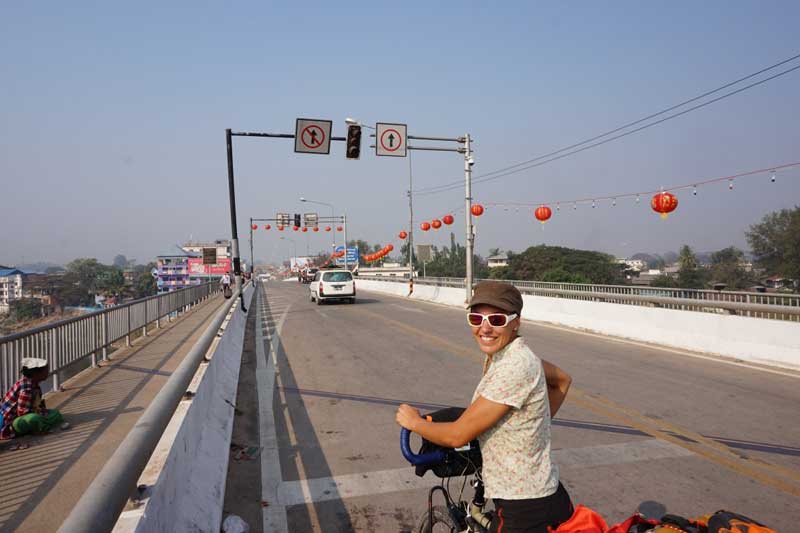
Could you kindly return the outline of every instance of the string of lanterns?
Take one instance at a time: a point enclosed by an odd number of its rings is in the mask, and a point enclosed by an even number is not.
[[[293,231],[297,231],[308,232],[309,228],[308,226],[301,227],[299,226],[292,226]],[[276,227],[278,231],[284,231],[288,226],[277,225]],[[311,228],[313,232],[320,232],[320,226],[314,226]],[[270,224],[266,224],[263,229],[268,231],[272,229],[272,227]],[[256,223],[251,225],[252,230],[257,230],[260,228]],[[326,226],[323,231],[329,232],[334,229],[330,226]],[[338,226],[335,228],[337,232],[343,232],[343,226]]]

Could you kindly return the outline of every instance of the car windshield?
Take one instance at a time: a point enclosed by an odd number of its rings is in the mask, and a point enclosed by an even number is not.
[[[346,282],[352,280],[352,276],[350,272],[326,272],[323,277],[323,281],[332,282]]]

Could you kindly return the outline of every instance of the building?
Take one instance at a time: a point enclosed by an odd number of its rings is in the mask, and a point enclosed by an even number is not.
[[[216,248],[217,252],[217,257],[218,259],[231,257],[231,248],[230,241],[226,240],[217,240],[207,243],[190,241],[184,244],[181,248],[185,251],[202,257],[203,249],[206,248]]]
[[[24,272],[18,269],[12,268],[0,269],[0,314],[4,314],[9,312],[11,303],[16,300],[22,298]]]
[[[638,259],[617,259],[617,263],[626,265],[627,268],[636,272],[641,272],[647,269],[649,267],[645,261]]]
[[[390,262],[386,262],[380,267],[363,267],[359,266],[357,270],[357,274],[360,278],[377,277],[389,277],[408,278],[409,274],[409,270],[408,265]]]
[[[505,252],[500,254],[494,255],[487,258],[488,268],[495,268],[504,267],[508,266],[508,256]]]
[[[167,252],[157,256],[156,281],[159,293],[165,293],[181,289],[202,283],[204,277],[191,274],[189,266],[189,260],[199,257],[194,253],[188,252],[177,246],[174,252]]]

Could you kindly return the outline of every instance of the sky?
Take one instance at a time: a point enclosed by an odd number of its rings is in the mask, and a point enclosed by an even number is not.
[[[473,137],[476,176],[554,151],[655,112],[800,53],[796,32],[800,2],[782,1],[570,2],[301,2],[135,2],[4,3],[0,17],[0,265],[48,261],[61,264],[82,256],[109,262],[119,253],[143,263],[185,241],[231,237],[224,130],[293,133],[296,117],[333,120],[333,136],[345,136],[347,116],[364,122],[404,122],[412,136]],[[554,162],[473,186],[473,200],[488,207],[476,223],[476,251],[485,256],[490,248],[519,251],[538,243],[599,250],[623,257],[639,252],[666,252],[687,244],[701,252],[733,245],[746,249],[745,231],[769,212],[800,204],[800,168],[778,172],[775,183],[765,174],[735,180],[733,191],[725,183],[678,192],[679,208],[665,221],[650,210],[648,196],[637,205],[631,198],[555,209],[556,201],[652,190],[799,161],[800,70],[659,125]],[[360,161],[345,160],[344,143],[334,141],[330,155],[295,154],[288,139],[234,138],[238,225],[243,258],[248,258],[249,219],[310,210],[300,197],[329,203],[348,218],[348,237],[399,247],[398,231],[407,230],[409,169],[416,189],[463,180],[463,157],[457,153],[413,151],[410,159],[375,157],[365,134]],[[457,221],[449,229],[464,242],[464,189],[414,197],[416,243],[449,243],[449,231],[421,233],[418,223],[452,213]],[[293,252],[328,250],[331,234],[279,234],[274,230],[255,232],[255,258],[277,262]],[[534,219],[533,208],[507,209],[493,203],[549,203],[554,216],[543,226]]]

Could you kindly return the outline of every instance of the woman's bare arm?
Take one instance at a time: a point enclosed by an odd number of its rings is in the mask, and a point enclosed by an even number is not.
[[[551,418],[555,417],[563,402],[566,396],[572,381],[571,376],[552,363],[542,359],[548,391],[548,396]]]

